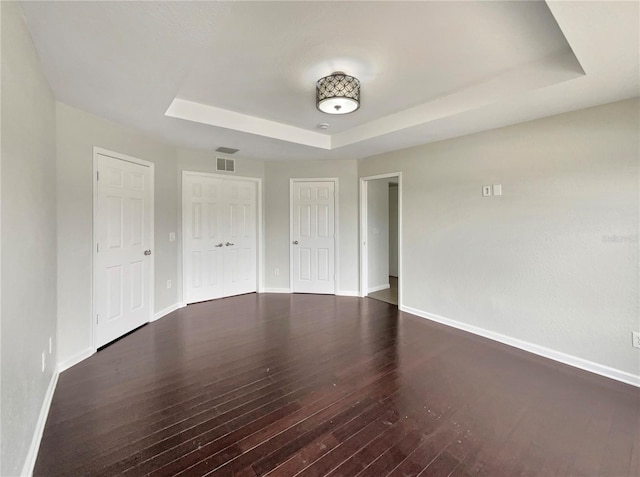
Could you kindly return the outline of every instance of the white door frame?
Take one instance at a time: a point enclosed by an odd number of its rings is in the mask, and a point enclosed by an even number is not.
[[[293,234],[294,199],[293,188],[293,183],[310,182],[334,182],[334,271],[335,275],[334,284],[334,296],[339,288],[339,213],[339,180],[336,176],[331,178],[290,178],[290,233],[289,242],[290,254],[289,258],[290,262],[289,272],[289,292],[293,294],[293,279],[294,275],[293,264],[294,259]]]
[[[98,207],[98,156],[101,155],[128,162],[148,167],[150,168],[150,224],[149,247],[152,251],[150,258],[149,283],[148,297],[149,307],[149,316],[147,322],[153,321],[154,311],[154,297],[155,293],[154,284],[154,266],[155,258],[154,235],[154,208],[155,204],[154,195],[155,182],[154,181],[155,163],[93,146],[93,204],[92,237],[93,248],[92,259],[92,313],[90,318],[91,324],[91,350],[95,353],[97,349],[95,336],[96,332],[96,292],[95,288],[97,268],[96,266],[97,258],[97,232],[96,234]]]
[[[182,170],[181,175],[181,229],[182,255],[182,266],[181,283],[182,293],[181,302],[182,306],[186,305],[185,277],[186,243],[186,224],[185,219],[186,215],[184,195],[184,182],[187,175],[213,178],[218,179],[229,180],[248,181],[255,182],[257,186],[256,219],[257,244],[256,245],[256,269],[257,279],[256,293],[263,293],[263,218],[262,195],[262,179],[253,177],[234,176],[219,174]]]
[[[403,260],[402,247],[403,246],[402,233],[403,229],[402,224],[403,217],[402,210],[402,202],[403,198],[402,189],[402,172],[394,172],[379,175],[360,177],[360,241],[359,245],[360,253],[360,283],[359,296],[364,297],[368,295],[368,264],[367,243],[368,239],[367,216],[368,209],[367,196],[368,181],[379,179],[391,178],[398,177],[398,306],[399,310],[403,305],[402,292],[403,287],[402,272],[402,264]]]

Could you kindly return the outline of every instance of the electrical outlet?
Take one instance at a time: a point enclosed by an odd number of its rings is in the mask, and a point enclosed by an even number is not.
[[[170,289],[172,286],[172,282],[171,280],[167,280],[167,289]]]
[[[45,351],[43,351],[41,357],[41,369],[43,373],[45,370]]]
[[[492,194],[492,186],[490,185],[486,185],[482,186],[482,196],[485,197],[490,197]]]
[[[640,332],[632,332],[632,346],[636,348],[640,348]]]
[[[502,194],[502,188],[501,184],[497,184],[492,186],[492,190],[493,196],[501,196]]]
[[[274,272],[274,276],[279,276],[279,268],[275,268]]]
[[[52,337],[49,337],[49,354],[53,353],[52,352]]]
[[[169,233],[169,241],[172,242],[176,240],[176,234],[174,233]]]

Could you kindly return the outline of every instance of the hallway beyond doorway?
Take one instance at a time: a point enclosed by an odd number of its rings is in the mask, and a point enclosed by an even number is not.
[[[389,276],[389,280],[390,288],[385,289],[370,293],[366,296],[394,305],[398,306],[398,277]]]

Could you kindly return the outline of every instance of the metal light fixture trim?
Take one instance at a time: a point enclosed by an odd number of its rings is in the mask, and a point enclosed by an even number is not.
[[[346,114],[357,110],[360,106],[360,81],[356,78],[341,72],[335,72],[318,80],[316,84],[316,108],[322,112],[330,114]]]

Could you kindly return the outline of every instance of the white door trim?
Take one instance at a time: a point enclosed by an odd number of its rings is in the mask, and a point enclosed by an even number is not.
[[[303,182],[334,182],[334,191],[335,195],[334,200],[334,268],[335,275],[334,284],[334,295],[340,290],[339,283],[339,195],[339,180],[336,176],[329,178],[290,178],[290,230],[289,245],[290,251],[289,258],[290,262],[289,271],[289,289],[292,294],[293,290],[293,279],[294,275],[293,264],[294,258],[293,239],[293,217],[294,213],[293,206],[294,199],[293,192],[293,184]]]
[[[403,296],[402,292],[403,286],[402,274],[403,266],[402,267],[403,259],[402,249],[403,243],[402,236],[403,232],[402,221],[403,220],[402,207],[403,196],[402,191],[402,172],[394,172],[379,175],[360,177],[360,240],[359,244],[360,256],[360,283],[359,296],[363,297],[367,296],[368,280],[368,256],[366,247],[367,239],[367,191],[368,181],[396,177],[398,178],[398,307],[403,307]]]
[[[97,270],[95,265],[97,260],[97,247],[96,220],[98,212],[98,181],[97,177],[98,169],[98,156],[101,155],[128,162],[148,167],[150,168],[150,219],[149,246],[152,251],[150,259],[149,282],[148,301],[149,299],[149,313],[148,322],[153,321],[154,311],[154,266],[155,258],[154,235],[154,215],[155,201],[154,197],[155,181],[154,177],[155,167],[155,163],[93,146],[93,209],[92,232],[92,244],[93,248],[92,257],[92,293],[91,300],[92,304],[91,323],[91,350],[96,353],[97,349],[95,336],[96,330],[96,300],[95,296],[96,292],[95,287]]]
[[[184,186],[185,176],[206,177],[227,180],[250,181],[256,183],[257,187],[256,217],[257,245],[256,243],[257,257],[256,269],[257,273],[257,293],[262,293],[264,288],[264,268],[263,264],[264,258],[263,250],[264,244],[263,224],[262,185],[262,178],[237,176],[182,170],[181,173],[181,236],[180,238],[182,246],[182,272],[180,277],[182,294],[181,298],[183,307],[186,302],[185,280],[184,275],[185,271],[186,249],[186,242],[183,237],[186,237],[186,227],[185,218],[186,214],[185,207]]]

